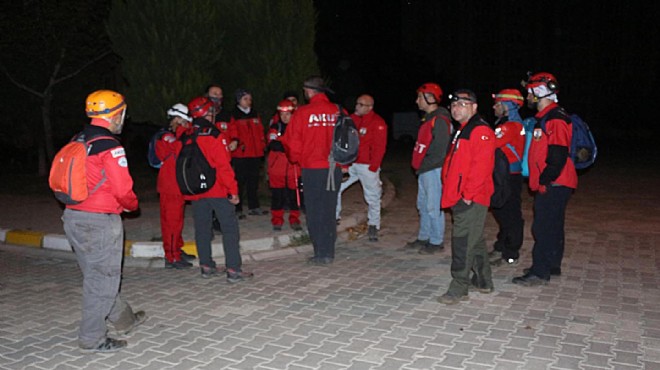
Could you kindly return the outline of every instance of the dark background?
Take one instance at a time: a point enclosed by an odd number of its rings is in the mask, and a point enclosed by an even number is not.
[[[362,93],[371,93],[376,99],[376,109],[390,125],[393,112],[416,111],[416,87],[425,82],[436,82],[444,89],[445,96],[455,89],[465,87],[473,89],[479,97],[479,112],[492,122],[492,94],[504,88],[518,87],[528,71],[554,73],[560,84],[559,103],[571,112],[577,113],[588,122],[599,145],[599,159],[596,166],[615,160],[654,163],[660,147],[657,143],[660,130],[655,113],[658,85],[660,42],[657,1],[608,2],[574,1],[527,2],[520,1],[345,0],[313,0],[319,14],[315,49],[321,71],[336,92],[332,99],[352,109],[356,96]],[[0,73],[0,153],[3,163],[0,174],[37,173],[35,142],[40,142],[40,101],[14,86]],[[98,86],[121,89],[122,81],[119,59],[111,56],[89,68],[74,79],[57,86],[53,114],[55,143],[58,148],[86,121],[82,108],[85,96]],[[131,121],[122,136],[133,165],[145,161],[149,126]],[[33,71],[19,70],[18,77],[30,77]],[[391,140],[388,151],[401,146]],[[534,114],[523,108],[522,117]]]

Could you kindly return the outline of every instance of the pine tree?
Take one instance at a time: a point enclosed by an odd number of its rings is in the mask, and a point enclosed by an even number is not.
[[[213,67],[220,58],[223,44],[223,34],[220,29],[219,11],[216,0],[145,0],[135,1],[113,0],[110,14],[106,27],[114,52],[122,58],[122,72],[128,83],[126,94],[129,106],[129,115],[136,121],[161,122],[168,107],[178,102],[187,103],[190,99],[203,93],[203,89],[212,81]]]

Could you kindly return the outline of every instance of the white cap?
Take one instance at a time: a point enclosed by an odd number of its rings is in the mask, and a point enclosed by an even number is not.
[[[192,122],[192,118],[188,115],[189,111],[187,106],[183,104],[179,103],[177,103],[168,110],[167,113],[168,117],[172,117],[177,116],[189,122]]]

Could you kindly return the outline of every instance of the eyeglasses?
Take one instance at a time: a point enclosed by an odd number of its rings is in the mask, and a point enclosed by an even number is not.
[[[468,107],[466,106],[470,105],[474,104],[474,102],[462,101],[455,101],[450,104],[450,107],[457,107],[459,106],[463,108]]]
[[[356,105],[357,106],[365,106],[367,107],[372,106],[372,105],[360,103],[361,102],[357,102]]]

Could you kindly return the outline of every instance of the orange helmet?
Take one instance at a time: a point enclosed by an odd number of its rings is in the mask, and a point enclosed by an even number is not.
[[[523,97],[517,89],[504,89],[496,94],[492,94],[492,96],[495,100],[495,102],[510,101],[518,105],[518,106],[522,106],[524,101]]]
[[[434,83],[425,83],[420,86],[417,90],[418,93],[431,94],[432,94],[435,100],[435,102],[429,102],[439,104],[442,98],[443,94],[442,90],[438,84]]]
[[[293,112],[296,108],[292,101],[291,101],[287,99],[280,101],[277,106],[278,113],[279,112]]]
[[[545,85],[551,92],[555,93],[559,91],[559,85],[557,79],[551,74],[546,72],[542,72],[533,74],[529,71],[527,81],[522,81],[522,86],[526,88],[534,88],[541,85]]]
[[[87,98],[85,111],[87,116],[91,118],[101,118],[108,119],[112,117],[126,109],[126,104],[123,95],[111,90],[99,90],[90,94]]]
[[[206,116],[210,110],[214,107],[213,102],[209,98],[200,96],[192,99],[188,104],[189,113],[192,118],[197,118]]]

